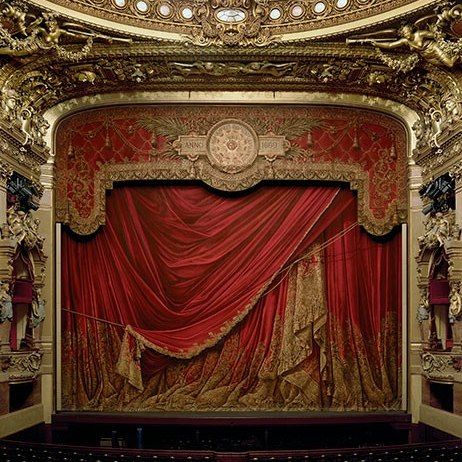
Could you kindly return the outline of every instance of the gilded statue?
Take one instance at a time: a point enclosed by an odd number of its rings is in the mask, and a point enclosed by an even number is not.
[[[94,39],[104,39],[110,42],[116,41],[131,42],[127,39],[116,38],[101,34],[77,24],[69,23],[59,24],[54,14],[48,13],[43,13],[38,17],[32,14],[27,14],[15,6],[6,5],[0,15],[14,23],[15,27],[10,30],[6,28],[0,23],[0,39],[5,45],[0,47],[0,55],[18,57],[23,57],[40,52],[44,52],[55,49],[64,56],[71,58],[79,58],[84,56],[90,51]],[[66,53],[61,45],[61,41],[63,37],[68,37],[80,40],[85,40],[86,43],[80,52],[74,53]]]
[[[452,68],[459,60],[462,49],[462,40],[456,37],[449,39],[451,22],[460,18],[460,8],[454,7],[455,8],[442,10],[440,14],[436,14],[422,18],[413,25],[407,24],[403,25],[399,30],[385,30],[369,34],[352,37],[347,39],[347,43],[368,43],[379,49],[390,50],[405,47],[433,65]],[[383,60],[391,67],[398,67],[398,60],[387,57]],[[415,66],[415,59],[411,62]],[[409,67],[405,70],[410,70]]]
[[[11,321],[13,315],[12,302],[12,298],[10,294],[10,286],[8,282],[1,281],[0,284],[0,324],[8,320]]]
[[[425,223],[425,234],[418,238],[419,245],[421,249],[428,249],[437,248],[443,246],[446,240],[453,239],[457,239],[460,233],[460,229],[456,223],[454,214],[444,214],[438,211],[434,216],[430,216]]]
[[[30,212],[19,211],[14,205],[7,210],[7,221],[11,234],[16,240],[20,244],[24,245],[26,248],[31,249],[35,247],[42,250],[44,238],[40,235],[38,230],[39,226],[39,220],[33,218]]]
[[[426,30],[414,30],[411,25],[405,25],[399,30],[401,38],[397,40],[388,42],[374,41],[371,42],[373,46],[383,49],[394,49],[404,46],[408,46],[411,50],[416,52],[427,61],[437,66],[444,66],[452,68],[460,56],[455,53],[451,53],[451,50],[444,46],[438,38],[438,31]]]
[[[455,318],[459,316],[462,312],[462,296],[460,292],[460,284],[455,284],[452,288],[450,294],[450,314]]]

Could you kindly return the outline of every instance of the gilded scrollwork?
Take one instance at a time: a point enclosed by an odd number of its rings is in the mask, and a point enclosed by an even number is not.
[[[186,39],[199,46],[221,45],[234,46],[266,46],[278,39],[268,28],[263,28],[264,21],[268,18],[270,10],[268,0],[211,0],[196,0],[192,7],[192,13],[200,25],[200,27],[196,33],[186,37]],[[240,20],[227,21],[224,17],[220,17],[220,12],[225,12],[228,11],[241,12]]]
[[[11,352],[7,354],[0,354],[0,381],[18,382],[28,380],[33,380],[39,375],[41,367],[43,353],[35,350],[33,351],[25,351]]]
[[[461,371],[457,369],[458,357],[454,355],[441,353],[437,353],[423,352],[421,358],[422,370],[426,377],[435,379],[438,378],[442,379],[445,378],[449,380],[454,380],[454,375]]]
[[[462,356],[459,354],[444,352],[423,352],[421,355],[421,360],[422,372],[425,378],[432,380],[442,381],[450,383],[456,382],[461,383],[462,379],[461,367],[462,363]]]

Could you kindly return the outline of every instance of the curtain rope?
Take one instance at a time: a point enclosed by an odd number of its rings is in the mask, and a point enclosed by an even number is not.
[[[113,322],[89,315],[66,308],[62,308],[62,311],[64,311],[82,316],[99,322],[108,324],[123,328],[125,329],[127,327],[124,325],[119,323]]]
[[[324,243],[314,250],[303,255],[285,267],[281,269],[277,275],[283,274],[283,276],[279,279],[278,283],[273,286],[269,287],[266,291],[262,293],[262,296],[270,292],[279,286],[290,271],[294,265],[305,259],[317,254],[344,236],[358,225],[358,222],[354,222],[340,232],[324,242]]]

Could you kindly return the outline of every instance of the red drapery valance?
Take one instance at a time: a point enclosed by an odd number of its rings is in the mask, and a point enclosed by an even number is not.
[[[218,189],[234,191],[250,187],[267,178],[313,179],[349,182],[358,192],[358,220],[373,234],[382,235],[404,219],[406,212],[406,164],[406,132],[398,121],[385,114],[363,109],[305,105],[225,105],[164,104],[160,105],[134,105],[94,109],[73,114],[61,122],[57,128],[56,179],[56,211],[58,220],[66,223],[78,234],[92,234],[105,220],[105,190],[112,187],[113,181],[148,179],[193,179],[202,181]],[[180,136],[207,136],[214,125],[231,118],[251,126],[259,137],[276,135],[285,138],[288,151],[274,162],[259,154],[252,166],[236,175],[226,173],[210,163],[207,156],[199,154],[197,150],[191,153],[191,159],[179,154]]]

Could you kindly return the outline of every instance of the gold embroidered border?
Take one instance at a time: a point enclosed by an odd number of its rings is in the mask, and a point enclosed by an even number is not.
[[[77,211],[69,204],[69,212],[63,207],[57,208],[57,220],[68,223],[72,230],[79,234],[87,235],[95,232],[100,226],[105,224],[106,202],[106,191],[112,189],[115,182],[139,180],[200,180],[214,188],[226,191],[241,191],[252,187],[264,180],[303,180],[349,182],[351,189],[357,191],[358,197],[358,222],[372,235],[384,235],[391,231],[396,225],[405,222],[407,215],[406,204],[396,203],[389,207],[383,218],[378,218],[373,215],[369,207],[369,193],[370,181],[366,173],[357,165],[339,162],[323,163],[311,163],[307,165],[291,165],[289,161],[277,161],[269,165],[263,161],[257,162],[250,168],[238,174],[226,174],[215,169],[204,161],[200,160],[194,163],[186,160],[179,161],[165,161],[109,165],[105,164],[95,176],[95,205],[90,216],[84,219],[80,218]]]

